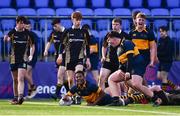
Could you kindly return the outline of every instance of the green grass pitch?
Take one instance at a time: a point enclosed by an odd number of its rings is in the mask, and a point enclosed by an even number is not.
[[[25,115],[41,115],[45,116],[50,115],[60,115],[58,116],[67,115],[85,115],[83,116],[92,115],[107,115],[105,116],[110,115],[108,116],[115,115],[160,115],[177,116],[179,115],[180,116],[180,106],[166,106],[152,107],[152,105],[150,104],[131,104],[127,106],[119,106],[115,107],[105,106],[86,106],[86,103],[84,102],[80,105],[63,106],[59,106],[58,101],[54,101],[49,99],[35,99],[30,101],[26,101],[21,105],[10,105],[8,100],[0,100],[0,114],[1,116],[10,115],[18,115],[16,116]]]

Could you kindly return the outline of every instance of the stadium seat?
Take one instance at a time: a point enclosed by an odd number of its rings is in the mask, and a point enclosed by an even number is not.
[[[176,34],[176,40],[180,40],[180,31],[177,31]]]
[[[93,10],[89,8],[78,8],[74,11],[80,11],[81,12],[83,16],[93,16],[94,14]]]
[[[30,7],[30,0],[16,0],[16,7],[19,8],[26,8]]]
[[[170,12],[170,16],[180,16],[180,8],[173,8],[175,9],[171,9]]]
[[[104,31],[100,31],[99,34],[99,40],[101,43],[101,45],[103,41],[105,36],[106,36],[106,35],[108,31],[106,30],[102,30]]]
[[[40,16],[54,16],[55,15],[55,11],[53,9],[49,8],[40,8],[38,9],[37,10],[37,15]]]
[[[174,20],[173,23],[174,30],[180,30],[180,20]]]
[[[91,0],[92,6],[92,8],[104,8],[106,3],[106,0]]]
[[[94,15],[97,16],[112,16],[112,10],[107,8],[98,8],[94,10]]]
[[[96,38],[99,38],[99,33],[95,30],[91,30],[92,35]]]
[[[65,28],[69,28],[72,27],[72,23],[71,20],[63,19],[62,21],[61,19],[61,23]]]
[[[78,8],[86,8],[86,6],[87,0],[72,0],[73,7]]]
[[[17,14],[16,10],[12,8],[4,8],[0,9],[0,15],[3,16],[16,16]]]
[[[116,8],[118,9],[114,9],[113,12],[113,16],[131,16],[131,12],[130,9],[124,8]]]
[[[92,30],[92,25],[93,25],[91,20],[89,19],[83,19],[82,21],[82,25],[87,24],[89,25]]]
[[[161,0],[147,0],[148,6],[148,8],[161,8]]]
[[[42,38],[42,34],[41,31],[35,30],[31,30],[35,33],[37,33],[35,34],[39,37],[37,38]]]
[[[70,16],[72,14],[73,10],[74,9],[68,8],[60,8],[56,9],[56,16]]]
[[[59,8],[64,8],[68,7],[68,0],[53,0],[54,2],[54,7]]]
[[[128,20],[122,20],[122,29],[125,30],[130,30],[130,21]]]
[[[129,0],[129,7],[134,8],[138,8],[142,7],[143,3],[143,1],[141,0]]]
[[[170,37],[172,39],[176,38],[176,32],[174,31],[169,31],[168,34]]]
[[[97,24],[97,29],[100,30],[108,30],[109,29],[111,25],[110,20],[106,19],[99,19],[98,21],[97,19],[96,26]]]
[[[2,21],[1,19],[2,30],[5,31],[13,29],[15,26],[15,20],[11,19],[3,19]]]
[[[167,6],[169,8],[179,8],[180,6],[180,0],[166,0]]]
[[[146,14],[144,15],[151,15],[151,11],[149,9],[143,8],[135,8],[137,9],[133,9],[132,12],[136,11],[140,11],[144,13]]]
[[[0,2],[0,8],[8,8],[9,7],[10,9],[12,0],[4,0]]]
[[[35,4],[35,7],[40,8],[45,8],[49,6],[49,0],[34,0]]]
[[[47,19],[49,20],[43,19],[39,21],[40,25],[40,30],[42,31],[43,29],[44,31],[47,26],[47,30],[53,29],[52,28],[52,24],[51,26],[52,20]]]
[[[117,8],[124,7],[124,0],[110,0],[111,8]]]
[[[157,29],[158,30],[160,26],[168,26],[168,21],[166,20],[161,19],[163,20],[154,20],[154,25],[155,29]]]
[[[28,16],[36,16],[37,15],[35,10],[31,8],[21,8],[19,9],[18,9],[17,13],[19,14],[17,15]]]
[[[154,16],[169,16],[169,12],[168,9],[158,8],[154,9],[151,10],[151,15]]]

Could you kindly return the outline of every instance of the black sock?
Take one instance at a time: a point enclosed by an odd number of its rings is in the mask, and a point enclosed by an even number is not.
[[[65,81],[64,84],[65,88],[68,93],[69,90],[68,81]]]
[[[114,96],[113,98],[113,102],[118,102],[119,100],[119,96]]]
[[[55,93],[58,97],[59,96],[60,90],[62,86],[62,84],[57,84],[56,87],[56,91]]]

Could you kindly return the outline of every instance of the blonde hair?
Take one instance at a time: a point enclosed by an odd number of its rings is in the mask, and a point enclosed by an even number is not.
[[[143,13],[141,12],[137,14],[136,17],[137,18],[142,18],[146,19],[146,15]]]

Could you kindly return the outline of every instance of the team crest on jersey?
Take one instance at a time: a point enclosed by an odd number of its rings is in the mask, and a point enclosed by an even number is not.
[[[134,36],[136,36],[136,34],[131,35]]]

